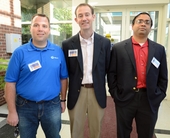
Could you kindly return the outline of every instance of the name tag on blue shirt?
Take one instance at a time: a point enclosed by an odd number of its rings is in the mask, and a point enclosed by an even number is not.
[[[41,64],[40,64],[39,60],[36,61],[29,64],[28,65],[29,68],[31,72],[41,68]]]

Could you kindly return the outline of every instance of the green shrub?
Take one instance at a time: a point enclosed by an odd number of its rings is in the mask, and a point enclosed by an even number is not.
[[[4,79],[6,71],[6,70],[8,66],[9,59],[4,59],[0,58],[0,90],[3,90],[4,88],[5,83]]]

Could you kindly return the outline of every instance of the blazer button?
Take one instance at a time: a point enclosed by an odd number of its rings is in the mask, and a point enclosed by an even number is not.
[[[135,77],[135,80],[137,80],[137,77]]]
[[[133,87],[133,90],[136,90],[136,87]]]
[[[80,90],[77,91],[80,92]]]

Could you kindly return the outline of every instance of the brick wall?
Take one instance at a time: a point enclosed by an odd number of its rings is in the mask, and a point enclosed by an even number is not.
[[[0,0],[0,58],[3,58],[8,59],[11,55],[12,54],[6,53],[6,41],[5,34],[8,33],[21,34],[21,11],[20,0]]]

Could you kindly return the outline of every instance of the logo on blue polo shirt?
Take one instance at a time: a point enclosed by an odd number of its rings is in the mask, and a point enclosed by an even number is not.
[[[58,57],[52,56],[51,55],[51,59],[58,59]]]

